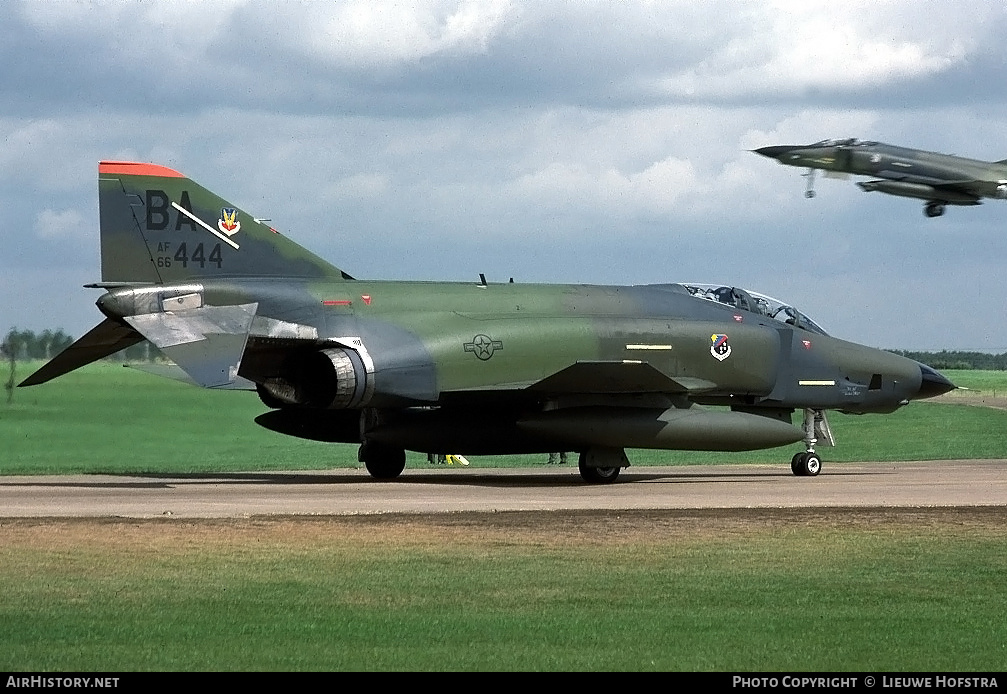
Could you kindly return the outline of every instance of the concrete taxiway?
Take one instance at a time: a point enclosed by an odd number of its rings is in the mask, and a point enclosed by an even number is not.
[[[265,515],[337,515],[495,511],[743,508],[928,507],[1007,506],[1007,460],[831,464],[817,477],[794,477],[787,466],[740,465],[627,468],[615,485],[584,484],[575,467],[504,469],[468,468],[453,470],[408,469],[395,481],[374,481],[362,470],[172,476],[145,475],[127,476],[89,475],[0,477],[0,517],[236,518]]]

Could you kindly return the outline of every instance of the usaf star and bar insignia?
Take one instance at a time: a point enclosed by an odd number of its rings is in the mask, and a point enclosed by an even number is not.
[[[483,361],[489,360],[497,350],[503,350],[503,343],[499,340],[495,340],[484,334],[476,334],[471,341],[463,344],[464,351],[474,353],[477,358]]]

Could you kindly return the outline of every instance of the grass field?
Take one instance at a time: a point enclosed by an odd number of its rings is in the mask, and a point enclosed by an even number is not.
[[[1007,660],[1007,516],[1002,508],[860,509],[560,512],[212,520],[12,519],[0,519],[0,668],[9,671],[252,671],[263,670],[578,671],[1000,671]],[[264,410],[253,393],[204,391],[110,364],[95,364],[44,386],[15,391],[13,403],[0,405],[2,473],[143,472],[177,473],[356,466],[355,447],[298,441],[260,429],[251,420]],[[824,453],[826,461],[1007,458],[1007,411],[962,404],[914,403],[891,416],[831,416],[839,447]],[[740,454],[630,451],[635,464],[761,461],[788,463],[789,449]],[[959,384],[985,392],[1007,388],[1007,373],[960,372],[947,374]],[[543,455],[472,459],[473,466],[543,465]],[[409,466],[427,466],[424,456],[412,455]]]
[[[944,672],[1002,671],[1007,655],[1007,554],[1004,550],[1005,515],[998,509],[848,510],[737,510],[470,514],[253,519],[234,521],[5,521],[0,527],[0,668],[8,671],[261,670],[785,671]]]
[[[5,445],[0,474],[103,472],[216,472],[357,467],[356,446],[303,441],[260,429],[252,420],[266,410],[253,392],[203,390],[110,363],[97,363],[44,385],[15,390],[12,404],[0,404],[0,439]],[[919,401],[893,414],[857,416],[829,413],[838,447],[820,450],[826,462],[1007,458],[1007,410]],[[629,451],[630,461],[637,465],[664,465],[759,462],[787,464],[797,445],[791,448],[739,453],[709,453],[638,450]],[[953,381],[973,389],[968,393],[1007,392],[1007,372],[948,372]],[[543,465],[544,456],[470,457],[473,467]],[[410,453],[407,466],[427,467],[425,455]],[[31,372],[31,365],[23,365],[21,378]]]

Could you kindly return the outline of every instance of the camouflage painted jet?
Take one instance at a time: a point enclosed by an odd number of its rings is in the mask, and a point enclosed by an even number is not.
[[[612,483],[629,463],[624,448],[734,451],[776,447],[804,441],[791,463],[795,475],[817,475],[822,465],[814,444],[833,444],[825,412],[829,408],[851,413],[891,412],[913,400],[946,392],[955,387],[937,371],[901,356],[835,339],[793,307],[763,295],[728,286],[685,284],[618,286],[368,281],[355,279],[174,170],[153,164],[105,162],[98,165],[102,282],[87,286],[106,290],[96,303],[106,319],[20,384],[37,385],[146,339],[179,367],[178,375],[203,387],[255,390],[268,409],[255,422],[275,432],[314,440],[359,444],[359,459],[374,478],[396,478],[404,469],[407,451],[472,455],[576,451],[581,475],[587,482]],[[793,424],[794,411],[803,411],[803,421]]]
[[[924,214],[928,217],[942,216],[946,205],[979,205],[982,198],[1007,199],[1007,160],[991,162],[855,139],[825,140],[809,145],[792,145],[770,146],[753,150],[758,154],[778,160],[782,164],[807,168],[806,198],[815,197],[814,176],[816,170],[826,170],[826,176],[844,177],[848,174],[869,176],[877,179],[856,183],[862,190],[925,200]]]

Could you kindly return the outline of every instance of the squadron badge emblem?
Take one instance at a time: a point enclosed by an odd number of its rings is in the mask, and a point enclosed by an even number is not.
[[[729,357],[732,351],[731,346],[727,343],[728,335],[724,334],[713,334],[711,337],[712,345],[710,349],[712,356],[719,361],[723,361]]]
[[[221,213],[221,217],[218,221],[217,225],[219,230],[228,236],[232,236],[240,231],[240,223],[236,218],[237,211],[233,208],[222,208]]]

